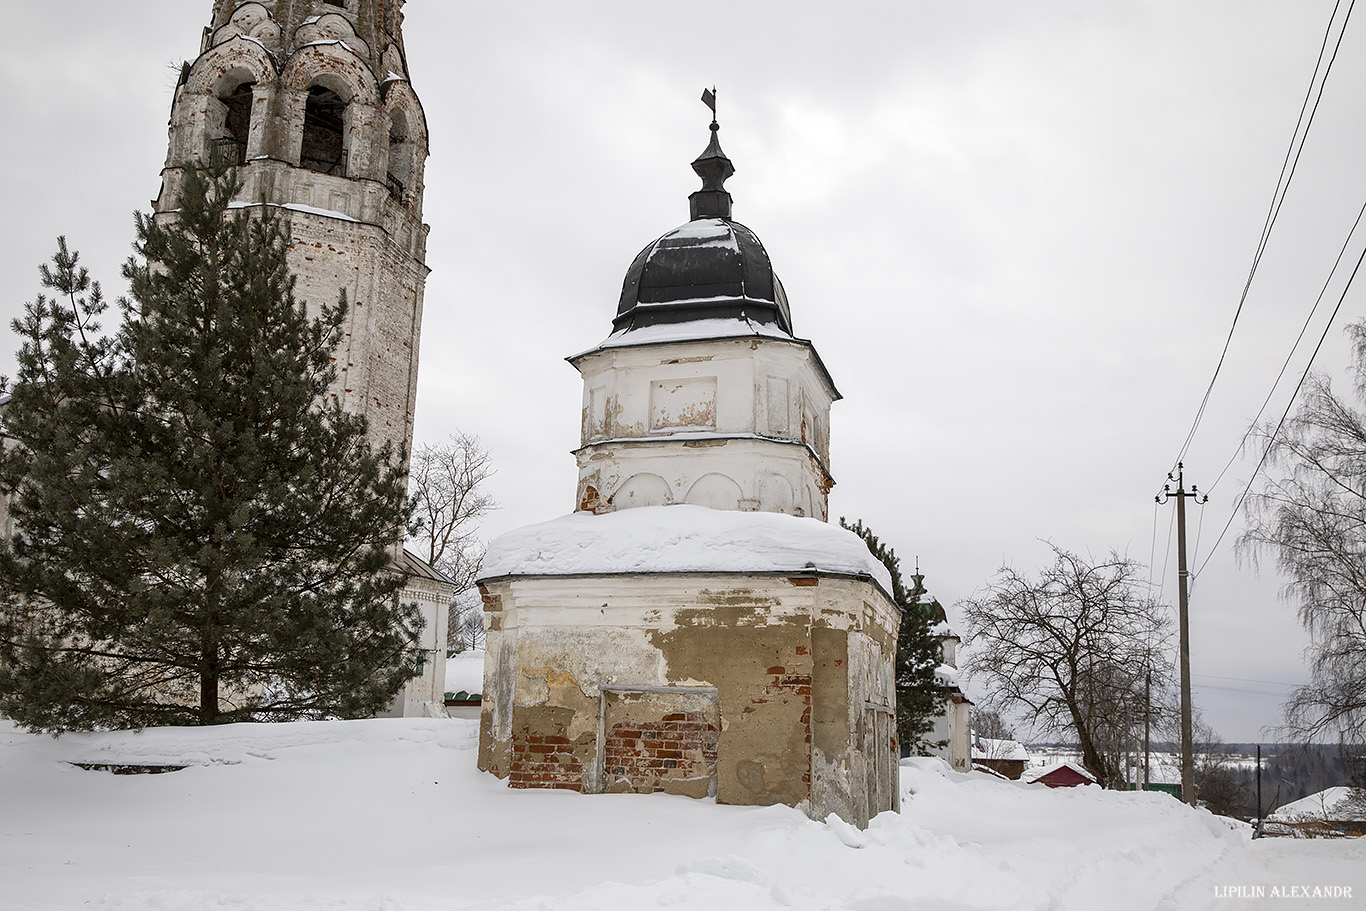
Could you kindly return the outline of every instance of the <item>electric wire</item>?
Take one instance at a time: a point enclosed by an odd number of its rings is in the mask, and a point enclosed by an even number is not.
[[[1201,677],[1214,679],[1279,686],[1294,688],[1303,684],[1290,683],[1275,681],[1269,681],[1247,678],[1208,674],[1193,673],[1192,677]]]
[[[1273,432],[1268,438],[1260,460],[1248,480],[1218,538],[1204,561],[1194,575],[1198,576],[1213,556],[1242,506],[1254,482],[1260,473],[1289,414],[1320,350],[1366,258],[1366,247],[1363,247],[1362,253],[1348,278],[1333,312],[1325,325],[1318,342]]]
[[[1150,559],[1148,565],[1149,572],[1148,579],[1148,588],[1151,593],[1153,586],[1153,576],[1155,557],[1155,545],[1158,522],[1158,512],[1160,505],[1155,500],[1154,507],[1152,538],[1150,549]]]
[[[1173,510],[1169,519],[1169,526],[1167,540],[1164,552],[1164,566],[1159,584],[1158,595],[1158,599],[1160,602],[1165,585],[1170,558],[1171,550],[1171,539],[1175,521],[1175,511]]]
[[[1295,171],[1330,73],[1356,0],[1351,0],[1343,20],[1329,63],[1324,67],[1324,58],[1342,0],[1336,0],[1314,69],[1278,179],[1251,266],[1214,372],[1208,385],[1187,435],[1173,464],[1173,469],[1184,459],[1205,413],[1215,384],[1224,363],[1241,313]],[[1315,83],[1319,91],[1315,97]],[[1322,67],[1323,77],[1318,78]],[[1310,98],[1314,99],[1311,109]]]
[[[1350,244],[1351,239],[1366,214],[1366,203],[1363,203],[1354,223],[1338,253],[1331,270],[1279,371],[1277,376],[1256,415],[1243,435],[1238,446],[1212,484],[1207,489],[1206,493],[1212,492],[1244,449],[1247,441],[1256,428],[1288,368],[1324,298],[1338,270]]]
[[[1284,693],[1275,692],[1211,684],[1192,682],[1192,687],[1204,690],[1214,690],[1280,699],[1285,697]]]

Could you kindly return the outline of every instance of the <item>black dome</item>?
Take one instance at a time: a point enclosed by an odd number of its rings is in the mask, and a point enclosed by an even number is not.
[[[613,331],[715,318],[743,319],[774,326],[792,335],[790,314],[785,294],[761,242],[750,229],[725,217],[696,218],[650,243],[637,255],[626,274]]]
[[[774,273],[767,252],[753,231],[731,219],[731,197],[723,185],[736,169],[720,147],[717,122],[713,118],[709,145],[691,165],[703,182],[702,188],[690,195],[690,221],[655,240],[639,253],[627,271],[614,324],[614,333],[649,326],[718,318],[741,319],[776,327],[792,335],[790,313],[782,286]],[[714,94],[708,105],[714,109]]]

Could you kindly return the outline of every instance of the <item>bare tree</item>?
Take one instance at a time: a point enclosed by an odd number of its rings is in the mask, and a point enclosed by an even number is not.
[[[409,487],[419,525],[416,542],[429,562],[454,580],[458,594],[470,591],[481,569],[485,546],[478,533],[478,520],[498,506],[482,487],[494,472],[490,453],[475,436],[458,431],[440,444],[421,444],[412,455]],[[449,607],[448,644],[450,648],[472,647],[482,640],[482,607],[478,598],[462,600],[459,594]],[[471,628],[477,624],[477,635]]]
[[[984,684],[994,702],[1040,732],[1071,732],[1078,738],[1084,766],[1107,788],[1118,785],[1122,772],[1121,756],[1137,741],[1147,707],[1144,697],[1144,674],[1150,669],[1158,682],[1170,677],[1170,664],[1165,655],[1169,624],[1165,612],[1148,594],[1137,563],[1112,552],[1107,559],[1094,563],[1051,544],[1055,559],[1036,578],[1004,565],[981,596],[961,602],[969,648],[965,671]]]
[[[1246,778],[1237,774],[1236,757],[1215,730],[1205,720],[1196,718],[1193,727],[1194,780],[1197,800],[1211,811],[1220,816],[1245,817],[1255,815],[1255,801],[1251,784]]]
[[[485,626],[482,599],[478,589],[468,588],[457,595],[450,607],[450,622],[448,630],[448,648],[458,652],[479,648],[483,646],[485,639]]]
[[[1267,474],[1261,488],[1246,500],[1247,527],[1239,542],[1243,552],[1253,557],[1269,552],[1288,581],[1282,596],[1298,607],[1300,620],[1312,637],[1308,651],[1312,680],[1292,693],[1284,710],[1290,733],[1306,741],[1337,731],[1354,744],[1366,743],[1366,414],[1334,392],[1327,377],[1311,376],[1296,413],[1280,430],[1261,427],[1261,438],[1267,442]],[[1366,405],[1366,322],[1348,328],[1355,342],[1356,400]]]
[[[1013,729],[1005,720],[999,710],[991,707],[976,708],[972,715],[973,719],[972,726],[974,731],[979,737],[995,741],[1011,741],[1015,739],[1015,733]]]

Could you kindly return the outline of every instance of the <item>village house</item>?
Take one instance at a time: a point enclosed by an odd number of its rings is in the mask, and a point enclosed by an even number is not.
[[[1030,757],[1027,748],[1018,741],[1006,739],[996,739],[981,737],[974,733],[972,740],[972,764],[974,768],[985,768],[1012,780],[1020,779],[1029,765]]]
[[[1074,787],[1099,783],[1096,778],[1079,764],[1069,760],[1065,760],[1027,770],[1020,779],[1029,783],[1040,783],[1052,788]]]

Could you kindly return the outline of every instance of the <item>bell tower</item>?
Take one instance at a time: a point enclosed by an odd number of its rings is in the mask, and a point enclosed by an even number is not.
[[[429,150],[424,111],[410,84],[401,31],[403,0],[213,0],[211,24],[203,32],[198,58],[183,65],[171,110],[168,155],[154,209],[158,218],[173,218],[185,167],[224,155],[242,168],[241,208],[269,206],[289,222],[292,236],[290,264],[298,279],[294,293],[314,311],[346,291],[349,308],[337,357],[337,378],[331,393],[347,411],[367,417],[372,444],[390,441],[411,449],[424,289],[427,226],[422,221],[424,164]]]

